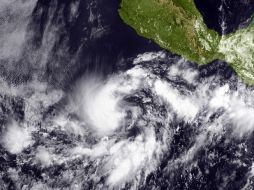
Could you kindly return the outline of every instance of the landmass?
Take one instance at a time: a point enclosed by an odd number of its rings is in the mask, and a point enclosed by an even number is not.
[[[202,16],[195,5],[194,0],[122,0],[119,11],[121,17],[125,23],[134,28],[137,33],[142,36],[152,40],[160,46],[176,54],[180,55],[187,60],[200,64],[206,64],[218,59],[225,61],[231,65],[236,72],[247,84],[254,85],[254,24],[250,24],[250,26],[244,29],[241,29],[233,33],[221,36],[215,31],[207,27]]]

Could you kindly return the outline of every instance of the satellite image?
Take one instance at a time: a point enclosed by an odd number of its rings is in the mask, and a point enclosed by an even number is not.
[[[0,190],[237,190],[254,190],[254,0],[0,0]]]

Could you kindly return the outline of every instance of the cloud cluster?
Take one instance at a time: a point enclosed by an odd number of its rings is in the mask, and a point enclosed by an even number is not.
[[[24,121],[10,123],[2,135],[1,143],[9,153],[20,155],[28,148],[33,150],[30,156],[30,164],[38,164],[43,168],[53,168],[60,165],[72,165],[75,170],[64,170],[61,177],[57,178],[60,184],[63,179],[68,182],[70,186],[80,188],[87,181],[93,181],[96,187],[104,186],[110,189],[124,187],[128,184],[137,189],[151,173],[156,172],[163,158],[171,149],[173,136],[182,126],[175,127],[176,123],[188,124],[190,128],[196,128],[197,133],[191,146],[183,150],[178,157],[168,161],[169,166],[191,162],[202,148],[212,142],[214,137],[228,132],[226,137],[240,139],[247,137],[254,131],[254,125],[253,90],[239,81],[234,81],[233,88],[231,82],[218,83],[218,76],[211,76],[201,80],[199,77],[200,71],[192,67],[183,60],[176,61],[159,52],[154,52],[150,54],[139,55],[131,69],[116,73],[107,78],[103,78],[95,74],[82,78],[77,82],[73,91],[69,93],[50,88],[46,83],[35,81],[30,83],[9,88],[8,83],[2,82],[4,88],[1,92],[14,97],[19,96],[24,99],[25,112]],[[53,115],[49,113],[49,108],[56,104],[61,105]],[[48,186],[35,182],[34,186]],[[168,63],[161,65],[161,59]],[[87,175],[83,172],[89,168]],[[100,179],[105,179],[102,185]],[[78,176],[74,174],[80,172]]]

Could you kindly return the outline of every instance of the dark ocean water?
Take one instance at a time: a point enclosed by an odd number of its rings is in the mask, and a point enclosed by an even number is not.
[[[251,18],[254,12],[254,2],[251,0],[204,0],[195,0],[196,5],[203,17],[205,22],[209,28],[213,29],[219,33],[222,34],[227,34],[235,31],[240,28],[246,27],[250,22],[250,18]],[[221,26],[224,25],[224,28]]]
[[[124,23],[118,15],[120,0],[106,2],[102,0],[93,1],[91,0],[84,1],[70,0],[39,0],[34,8],[32,16],[30,19],[28,38],[22,58],[15,65],[19,68],[18,71],[10,71],[3,66],[1,73],[7,77],[10,81],[17,83],[31,79],[34,72],[40,71],[40,78],[47,81],[56,87],[67,88],[76,80],[87,72],[99,72],[105,75],[115,72],[119,69],[125,69],[130,67],[129,61],[138,54],[150,51],[155,51],[162,50],[160,47],[151,41],[137,35],[135,31]],[[227,1],[211,0],[207,1],[195,0],[196,4],[209,28],[211,28],[221,33],[228,33],[236,30],[237,28],[246,26],[249,22],[254,9],[254,2],[250,1]],[[75,13],[71,13],[70,8],[74,3],[78,4]],[[49,48],[42,42],[46,40],[53,41]],[[43,48],[49,49],[49,52],[40,53]],[[41,58],[46,54],[47,59],[42,62]],[[225,23],[225,27],[222,30],[222,19]],[[53,40],[49,40],[50,35],[55,35]],[[40,54],[34,58],[33,54]],[[34,59],[38,59],[35,64]],[[223,8],[219,9],[220,5]],[[51,34],[52,31],[56,33]],[[72,14],[76,15],[71,17]]]
[[[61,66],[58,73],[54,72],[57,64],[51,65],[51,60],[47,61],[48,69],[47,74],[49,79],[56,83],[61,83],[58,78],[68,78],[64,85],[68,85],[69,82],[78,78],[87,72],[99,72],[107,75],[118,70],[120,68],[128,68],[128,59],[133,57],[140,53],[143,53],[149,51],[155,51],[162,50],[157,45],[150,41],[137,35],[134,30],[125,24],[118,15],[118,11],[120,0],[106,2],[102,0],[93,1],[89,0],[85,1],[80,1],[79,3],[77,16],[72,20],[69,19],[70,12],[68,11],[71,3],[76,1],[64,0],[58,1],[54,0],[58,7],[53,13],[54,15],[53,22],[60,22],[65,32],[61,34],[59,41],[55,45],[55,50],[60,49],[63,45],[67,46],[68,52],[70,55],[66,62],[62,62],[62,59],[58,61]],[[39,0],[33,14],[33,19],[32,24],[35,30],[35,38],[33,41],[41,42],[46,24],[52,12],[49,11],[52,1]],[[58,77],[59,73],[64,73],[67,67],[68,69],[68,75],[63,77]],[[72,59],[75,59],[75,65],[70,63]],[[57,55],[57,51],[52,53]],[[52,57],[56,57],[56,55],[52,55]]]
[[[69,18],[70,13],[69,8],[74,1],[69,1],[65,0],[61,1],[53,1],[58,7],[53,11],[49,11],[52,1],[45,1],[39,0],[33,14],[32,24],[34,33],[34,39],[32,39],[35,48],[38,48],[43,37],[44,30],[50,16],[53,14],[52,25],[60,23],[64,32],[59,33],[59,39],[55,44],[51,55],[47,62],[47,70],[45,74],[46,79],[56,86],[67,87],[74,81],[87,72],[99,72],[105,75],[113,73],[120,69],[125,69],[130,67],[129,61],[138,54],[150,51],[157,51],[162,49],[151,41],[137,35],[135,31],[124,23],[118,15],[120,0],[114,1],[110,1],[106,3],[102,0],[94,1],[80,1],[77,12],[77,16],[71,20]],[[220,33],[229,33],[235,31],[237,28],[246,26],[249,22],[254,9],[254,2],[250,1],[235,1],[207,0],[209,1],[196,0],[195,2],[203,17],[208,27],[213,29]],[[65,45],[67,53],[65,54],[59,53]],[[222,21],[225,22],[223,30],[222,26]]]

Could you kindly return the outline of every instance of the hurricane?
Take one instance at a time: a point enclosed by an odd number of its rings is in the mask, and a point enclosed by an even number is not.
[[[104,16],[112,13],[112,11],[103,9],[101,1],[61,1],[2,0],[0,4],[0,131],[0,189],[44,190],[61,189],[85,190],[92,189],[252,189],[254,174],[253,146],[254,118],[254,90],[252,86],[245,83],[226,62],[217,60],[205,65],[197,65],[180,56],[158,47],[148,40],[140,39],[140,49],[132,44],[137,41],[136,34],[123,24],[116,28],[119,17],[110,26]],[[112,36],[117,38],[116,42],[110,43]],[[124,36],[116,37],[122,33],[128,37],[125,42]],[[128,44],[128,48],[119,48],[124,44]],[[116,11],[119,4],[115,3]],[[105,12],[99,12],[102,8]]]

